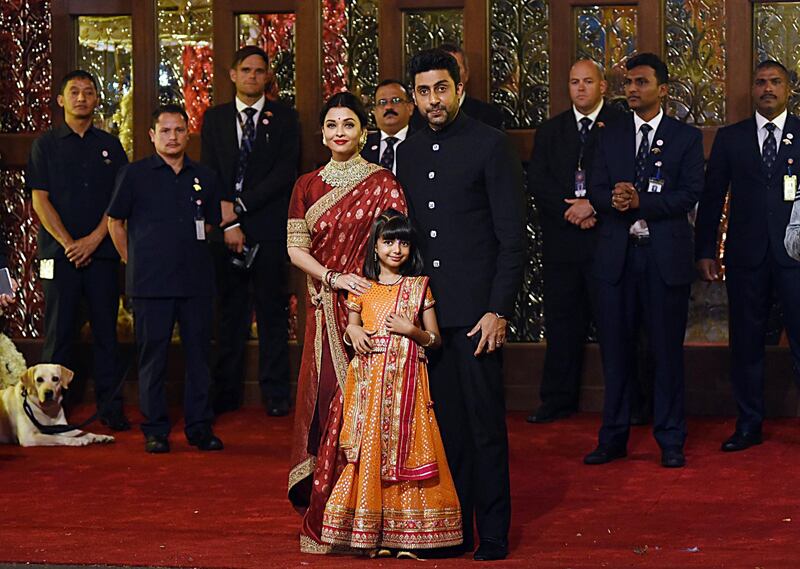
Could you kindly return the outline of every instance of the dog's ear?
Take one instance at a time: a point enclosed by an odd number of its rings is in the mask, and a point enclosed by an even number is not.
[[[33,366],[28,368],[22,375],[20,379],[22,385],[31,390],[35,389],[35,380],[36,370],[37,366]]]
[[[59,366],[59,370],[61,379],[62,388],[67,389],[74,376],[74,372],[67,368],[63,366]]]

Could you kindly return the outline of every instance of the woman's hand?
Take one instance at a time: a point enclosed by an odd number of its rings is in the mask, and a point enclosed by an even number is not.
[[[405,336],[411,336],[416,328],[416,326],[405,316],[400,314],[392,313],[386,317],[386,327],[389,332]]]
[[[366,355],[372,352],[372,345],[369,337],[375,332],[368,332],[361,326],[354,324],[349,324],[346,329],[346,333],[350,340],[356,352],[361,355]]]
[[[350,292],[359,295],[364,294],[371,286],[370,281],[358,275],[351,273],[344,273],[339,275],[334,284],[333,288],[339,290]]]

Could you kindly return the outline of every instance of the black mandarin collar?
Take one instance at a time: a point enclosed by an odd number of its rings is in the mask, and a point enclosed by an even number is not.
[[[60,138],[65,138],[71,135],[79,136],[76,132],[72,130],[66,122],[65,122],[55,128],[55,134]],[[97,128],[91,125],[84,134],[85,137],[88,133],[93,136],[97,136]]]
[[[428,137],[433,140],[445,140],[457,135],[466,127],[470,119],[466,115],[462,109],[459,109],[455,118],[453,121],[444,127],[438,130],[433,130],[428,124],[425,129]]]
[[[172,166],[166,163],[166,162],[159,154],[155,153],[149,158],[150,162],[150,167],[153,169],[158,169],[164,167],[168,167],[172,172]],[[187,170],[193,169],[197,168],[195,162],[190,159],[187,155],[184,155],[184,159],[183,166],[179,174]]]

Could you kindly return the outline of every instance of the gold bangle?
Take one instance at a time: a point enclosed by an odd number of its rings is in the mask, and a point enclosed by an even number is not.
[[[429,336],[429,341],[422,347],[428,347],[432,346],[435,342],[436,340],[436,334],[430,331],[426,331],[426,332]]]

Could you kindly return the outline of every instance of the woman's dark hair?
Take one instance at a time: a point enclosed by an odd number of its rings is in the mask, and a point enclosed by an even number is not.
[[[409,218],[398,211],[393,209],[388,209],[379,215],[373,224],[367,244],[366,253],[363,269],[363,275],[370,280],[377,281],[380,274],[380,264],[376,254],[376,246],[379,239],[397,240],[406,241],[410,244],[410,256],[400,270],[402,276],[418,276],[422,274],[424,267],[424,263],[418,244],[417,233]]]
[[[353,111],[359,119],[361,128],[366,129],[369,121],[367,113],[361,100],[350,92],[345,91],[335,94],[328,99],[320,112],[319,123],[321,127],[324,125],[326,115],[330,109],[338,107],[344,107]]]

